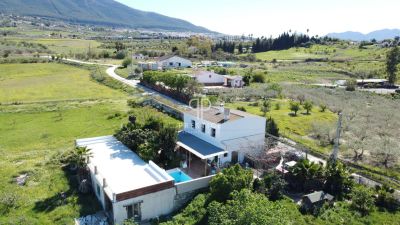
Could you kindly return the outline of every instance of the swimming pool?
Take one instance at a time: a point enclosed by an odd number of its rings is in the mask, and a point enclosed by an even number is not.
[[[169,171],[168,170],[168,174],[172,176],[174,179],[176,183],[178,183],[188,181],[193,179],[185,173],[179,169],[174,169]]]

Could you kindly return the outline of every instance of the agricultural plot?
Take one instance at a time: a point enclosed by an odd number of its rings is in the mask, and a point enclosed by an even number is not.
[[[90,80],[90,72],[87,70],[61,64],[51,63],[46,64],[4,64],[0,65],[0,103],[7,103],[24,102],[47,101],[72,100],[72,98],[76,100],[81,99],[114,98],[120,98],[124,96],[121,92],[105,87]]]
[[[313,127],[316,123],[324,123],[332,125],[337,121],[337,115],[334,113],[329,111],[321,112],[318,106],[315,106],[309,115],[305,114],[305,110],[300,110],[297,116],[291,116],[291,112],[289,108],[289,100],[285,99],[273,99],[271,102],[271,107],[270,111],[266,113],[266,118],[270,117],[275,120],[282,135],[305,145],[321,153],[329,153],[331,150],[331,146],[323,147],[319,146],[317,140],[312,139],[311,135]],[[264,115],[260,108],[262,104],[260,101],[259,106],[253,106],[255,103],[243,102],[235,102],[233,103],[226,103],[227,106],[235,109],[239,107],[244,107],[246,111],[253,114],[262,116]]]

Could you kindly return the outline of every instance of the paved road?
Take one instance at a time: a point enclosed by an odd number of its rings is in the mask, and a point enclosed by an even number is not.
[[[165,99],[182,109],[187,109],[189,106],[170,97],[153,90],[148,88],[141,85],[140,84],[139,80],[130,80],[122,77],[115,73],[115,71],[119,66],[117,65],[107,64],[92,62],[88,62],[79,60],[71,59],[63,59],[64,61],[77,63],[81,64],[94,65],[105,66],[109,67],[106,71],[107,75],[127,85],[132,87],[141,89],[144,92],[143,95],[152,96]]]

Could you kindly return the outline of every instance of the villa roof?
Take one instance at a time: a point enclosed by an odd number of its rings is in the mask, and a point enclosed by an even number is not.
[[[200,116],[202,119],[213,123],[220,124],[233,121],[247,117],[259,117],[259,116],[251,114],[238,110],[233,109],[229,109],[230,111],[229,117],[226,121],[224,118],[224,113],[221,113],[219,108],[217,107],[212,107],[210,108],[204,109],[202,112],[196,109],[191,108],[185,111],[185,113],[187,113],[193,116]]]
[[[184,131],[182,131],[178,133],[178,140],[177,144],[182,147],[194,154],[198,157],[202,159],[205,159],[224,154],[225,150],[221,148],[207,142],[195,136]]]
[[[114,136],[103,136],[101,137],[89,138],[76,140],[76,145],[82,147],[86,147],[91,150],[92,156],[89,161],[88,167],[94,174],[96,169],[97,171],[96,179],[102,181],[104,178],[106,182],[105,192],[112,200],[114,194],[118,196],[118,194],[124,195],[135,190],[142,190],[148,187],[153,187],[158,185],[169,184],[173,182],[173,178],[162,169],[152,162],[146,163],[136,154],[119,141]]]

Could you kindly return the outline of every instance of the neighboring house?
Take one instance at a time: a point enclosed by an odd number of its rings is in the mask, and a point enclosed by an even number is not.
[[[174,55],[170,55],[168,56],[160,57],[157,62],[160,68],[164,69],[183,68],[187,68],[192,67],[192,63],[190,60]]]
[[[177,145],[180,147],[179,151],[185,160],[183,163],[187,168],[189,175],[192,170],[203,175],[214,174],[220,168],[232,163],[243,163],[246,154],[255,154],[264,150],[264,143],[266,118],[254,115],[237,110],[233,110],[220,106],[202,110],[198,107],[184,112],[184,130],[179,132]]]
[[[142,54],[136,54],[132,56],[133,59],[138,60],[145,60],[148,58]]]
[[[138,65],[138,67],[142,69],[143,71],[147,71],[151,70],[152,71],[159,70],[159,66],[158,63],[154,62],[139,62]]]
[[[90,172],[91,183],[95,194],[107,216],[112,224],[121,224],[127,219],[133,219],[138,222],[145,221],[161,216],[170,214],[179,209],[191,199],[198,191],[207,187],[212,176],[202,176],[193,178],[187,175],[178,168],[166,171],[151,161],[147,163],[143,161],[140,157],[112,136],[103,136],[94,138],[80,139],[76,140],[76,145],[82,147],[86,147],[91,150],[92,155],[89,159],[88,168]]]
[[[244,86],[243,77],[241,76],[235,75],[237,76],[228,75],[224,75],[224,86],[229,87],[233,87],[240,88]]]
[[[213,71],[204,71],[200,70],[202,71],[195,71],[193,75],[192,76],[197,82],[202,84],[205,86],[221,86],[223,85],[225,80],[223,75],[218,74]]]
[[[305,210],[312,210],[316,208],[322,207],[323,204],[327,202],[331,204],[334,198],[334,197],[328,193],[326,193],[322,191],[317,191],[303,196],[301,204],[302,204],[302,208]]]
[[[197,82],[202,84],[205,86],[217,86],[236,87],[243,87],[244,85],[243,78],[240,76],[222,75],[218,74],[213,71],[208,71],[198,70],[194,72],[194,74],[190,76],[195,79]]]

